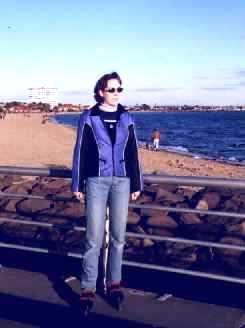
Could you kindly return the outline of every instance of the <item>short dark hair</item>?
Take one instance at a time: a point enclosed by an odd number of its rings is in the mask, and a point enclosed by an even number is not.
[[[96,101],[96,102],[101,103],[103,102],[103,96],[102,98],[99,94],[99,90],[100,90],[104,91],[107,86],[107,82],[112,79],[117,79],[120,85],[122,85],[122,81],[118,73],[116,72],[111,72],[113,73],[106,74],[101,77],[97,82],[94,88],[94,97]]]

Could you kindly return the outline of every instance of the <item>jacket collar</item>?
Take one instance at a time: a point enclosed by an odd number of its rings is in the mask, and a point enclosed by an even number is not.
[[[99,108],[100,104],[96,103],[91,109],[91,114],[89,115],[94,116],[99,116],[100,110]],[[118,108],[119,116],[123,113],[128,111],[120,104],[118,104]]]
[[[110,138],[107,130],[101,119],[100,115],[99,104],[97,104],[91,108],[91,110],[90,114],[92,122],[95,122],[97,126],[98,126],[100,131],[104,131],[103,136],[102,134],[104,142],[110,145],[111,145],[111,140]],[[120,140],[121,138],[121,124],[119,123],[116,127],[116,137],[115,144],[117,144],[121,142]],[[123,106],[119,104],[118,107],[119,114],[119,118],[120,120],[120,115],[127,111]]]

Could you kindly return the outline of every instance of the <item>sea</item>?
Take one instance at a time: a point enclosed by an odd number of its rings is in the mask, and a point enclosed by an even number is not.
[[[155,128],[159,130],[161,134],[160,145],[159,149],[171,152],[187,155],[197,159],[202,158],[212,159],[220,162],[224,162],[236,165],[245,165],[245,111],[234,111],[230,112],[131,112],[134,118],[136,126],[138,139],[141,146],[145,146],[146,144],[151,142],[150,137],[153,129]],[[56,123],[76,128],[78,122],[79,114],[72,114],[59,114],[54,116],[51,120]]]

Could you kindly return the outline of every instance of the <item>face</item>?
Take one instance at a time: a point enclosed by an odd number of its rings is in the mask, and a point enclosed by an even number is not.
[[[120,90],[121,86],[117,79],[109,79],[107,83],[107,88],[106,86],[105,90],[100,90],[99,92],[100,96],[104,99],[103,103],[110,106],[114,106],[113,107],[118,105],[120,101],[120,94],[121,96]],[[119,87],[119,92],[118,90]],[[112,91],[114,92],[109,92]]]

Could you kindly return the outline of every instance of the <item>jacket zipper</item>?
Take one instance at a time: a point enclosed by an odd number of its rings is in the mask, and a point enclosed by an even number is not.
[[[113,170],[113,177],[115,174],[115,169],[114,156],[114,145],[112,145],[112,156]]]
[[[114,148],[116,141],[117,129],[119,122],[119,120],[116,124],[115,129],[115,139],[113,144],[111,141],[112,147],[112,155],[113,169],[113,176],[115,176],[115,169],[114,154]]]

